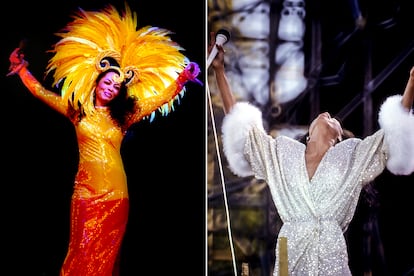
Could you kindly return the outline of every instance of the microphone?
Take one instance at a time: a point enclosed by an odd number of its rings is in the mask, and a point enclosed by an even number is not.
[[[221,29],[216,32],[216,41],[215,39],[216,45],[224,45],[230,38],[230,32],[225,29]],[[207,62],[207,68],[208,68],[214,59],[218,52],[218,51],[217,47],[214,46],[211,51],[208,57]]]
[[[18,54],[21,55],[19,54],[23,54],[23,52],[27,46],[27,39],[23,38],[19,43],[18,49],[19,48]]]

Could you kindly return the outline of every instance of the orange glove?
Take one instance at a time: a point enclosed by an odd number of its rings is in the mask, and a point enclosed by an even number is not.
[[[9,69],[9,73],[6,75],[9,76],[13,75],[19,72],[23,67],[27,67],[28,66],[28,62],[25,60],[24,59],[24,53],[23,53],[21,48],[16,48],[11,54],[9,58],[10,64]]]
[[[188,81],[192,81],[202,85],[202,83],[200,80],[196,79],[200,72],[200,69],[197,63],[191,61],[181,73],[178,78],[178,81],[183,84],[184,84]]]

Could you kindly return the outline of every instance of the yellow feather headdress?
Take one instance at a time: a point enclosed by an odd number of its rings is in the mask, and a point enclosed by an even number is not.
[[[68,101],[75,110],[79,110],[81,105],[83,112],[87,113],[93,111],[93,93],[95,86],[95,81],[99,74],[111,67],[104,59],[109,57],[115,59],[119,65],[118,69],[121,75],[121,80],[128,79],[127,87],[128,93],[139,99],[159,93],[169,84],[176,79],[178,75],[190,61],[180,52],[184,49],[171,39],[169,30],[151,26],[137,28],[137,17],[135,12],[131,12],[129,7],[125,2],[125,10],[121,15],[114,6],[110,5],[99,11],[86,11],[79,9],[73,16],[73,20],[60,32],[55,35],[62,37],[49,52],[54,53],[47,66],[46,74],[53,73],[54,85],[60,85],[63,99]]]

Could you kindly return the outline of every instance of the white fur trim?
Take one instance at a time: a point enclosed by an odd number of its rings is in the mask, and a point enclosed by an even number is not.
[[[409,175],[414,172],[414,117],[412,113],[405,110],[401,103],[402,95],[395,95],[387,98],[381,106],[379,113],[379,117],[378,121],[380,126],[384,131],[384,139],[388,149],[388,158],[386,166],[390,172],[396,175]]]
[[[250,129],[255,125],[259,128],[263,129],[262,113],[257,107],[247,102],[238,102],[233,107],[229,113],[224,117],[222,127],[222,132],[223,150],[229,164],[229,167],[234,174],[243,177],[249,176],[253,174],[250,166],[244,156],[244,147],[249,129]]]

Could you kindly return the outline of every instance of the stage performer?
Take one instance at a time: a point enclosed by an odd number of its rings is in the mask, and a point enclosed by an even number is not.
[[[414,98],[414,66],[410,71],[408,81],[402,95],[397,94],[386,97],[380,107],[378,117],[379,129],[373,134],[362,139],[354,137],[344,139],[344,132],[339,121],[326,112],[321,113],[310,123],[305,144],[290,137],[279,135],[275,137],[268,134],[264,127],[261,110],[249,102],[237,102],[231,89],[225,73],[223,46],[215,45],[215,36],[212,32],[208,50],[217,47],[218,53],[212,63],[216,81],[223,103],[225,115],[222,125],[222,133],[223,149],[232,172],[239,177],[253,176],[267,182],[273,200],[283,224],[277,236],[287,241],[287,270],[280,271],[279,254],[280,238],[276,244],[274,269],[273,276],[286,275],[321,275],[326,276],[351,275],[348,260],[348,254],[344,234],[353,218],[362,188],[371,182],[387,168],[394,175],[411,175],[414,171],[414,118],[412,109]]]
[[[85,11],[81,9],[75,11],[73,20],[58,33],[59,39],[50,50],[53,54],[47,65],[45,75],[53,74],[53,86],[59,87],[59,93],[46,88],[31,74],[21,48],[16,48],[10,55],[10,71],[8,75],[18,75],[23,83],[32,94],[52,108],[64,115],[74,124],[79,150],[79,160],[71,202],[70,221],[70,238],[67,254],[60,271],[60,276],[113,276],[120,272],[114,268],[127,225],[129,206],[127,182],[120,151],[122,141],[130,126],[144,119],[152,120],[156,113],[163,115],[169,114],[178,97],[182,97],[186,91],[186,82],[191,81],[203,84],[197,78],[200,71],[198,64],[189,60],[182,52],[183,48],[171,39],[170,30],[149,26],[138,29],[136,15],[126,3],[122,16],[114,6],[108,5],[97,11]]]

